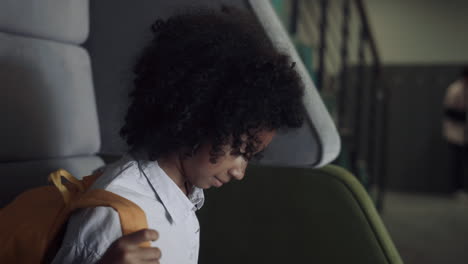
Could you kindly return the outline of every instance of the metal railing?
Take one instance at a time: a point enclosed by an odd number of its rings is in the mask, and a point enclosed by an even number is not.
[[[311,49],[312,58],[304,57],[305,65],[311,65],[309,70],[312,74],[317,86],[322,95],[330,94],[336,103],[334,109],[329,109],[334,117],[342,139],[344,148],[340,158],[336,162],[352,171],[369,191],[376,190],[370,194],[375,199],[378,210],[382,208],[383,192],[385,185],[386,171],[385,164],[387,145],[387,104],[389,97],[389,90],[383,84],[381,80],[382,66],[376,43],[371,28],[363,0],[293,0],[285,1],[277,0],[272,2],[286,25],[291,36],[298,45],[304,45]],[[347,157],[350,162],[345,162]]]

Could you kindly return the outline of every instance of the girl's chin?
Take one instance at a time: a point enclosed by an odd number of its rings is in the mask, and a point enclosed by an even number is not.
[[[212,187],[213,185],[209,183],[194,183],[196,184],[192,184],[196,187],[203,189],[208,189]]]
[[[214,178],[212,181],[208,182],[200,182],[192,183],[194,187],[195,186],[202,189],[209,189],[213,187],[215,187],[217,188],[221,186],[223,184]]]

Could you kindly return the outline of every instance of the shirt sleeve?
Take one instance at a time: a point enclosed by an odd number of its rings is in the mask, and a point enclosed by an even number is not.
[[[92,264],[97,262],[115,240],[122,236],[121,226],[118,213],[113,208],[107,207],[94,207],[80,210],[74,213],[69,220],[62,245],[52,263],[54,264],[65,263],[75,264],[82,263]]]

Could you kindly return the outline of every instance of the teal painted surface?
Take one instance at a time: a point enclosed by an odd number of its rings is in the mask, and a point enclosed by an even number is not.
[[[297,40],[294,41],[294,42],[296,49],[306,68],[313,81],[316,82],[315,73],[313,67],[313,49],[312,47]]]
[[[287,26],[288,17],[285,10],[285,4],[284,0],[271,0],[271,3],[278,16],[282,22],[284,26]]]
[[[342,143],[341,150],[341,151],[339,155],[335,161],[333,163],[350,171],[351,169],[351,161],[348,148],[347,145],[343,144]]]

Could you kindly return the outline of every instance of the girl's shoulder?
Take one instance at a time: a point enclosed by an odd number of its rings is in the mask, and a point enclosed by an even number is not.
[[[147,164],[147,162],[138,162],[129,156],[123,156],[121,159],[105,167],[104,172],[92,186],[91,189],[103,189],[114,193],[130,200],[138,204],[143,200],[148,200],[146,199],[155,200],[155,195],[154,191],[148,183],[145,173],[148,174],[152,167]]]

